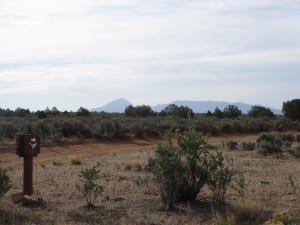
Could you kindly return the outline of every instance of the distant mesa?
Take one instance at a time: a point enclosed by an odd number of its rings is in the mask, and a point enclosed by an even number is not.
[[[158,104],[154,106],[152,106],[153,111],[159,112],[165,108],[167,106],[171,104],[174,104],[178,106],[186,106],[190,108],[196,113],[206,113],[209,109],[212,113],[214,111],[217,106],[220,110],[223,110],[226,106],[230,105],[234,105],[236,106],[245,114],[251,109],[252,105],[244,103],[239,102],[235,103],[232,103],[224,101],[199,101],[181,100],[177,100],[166,104]],[[122,113],[126,110],[124,109],[131,104],[128,100],[124,99],[121,98],[113,101],[101,107],[95,108],[90,111],[95,111],[100,112],[102,111],[111,113],[113,112],[118,113]],[[270,108],[274,114],[278,115],[282,115],[282,111],[279,109]]]
[[[181,100],[177,100],[167,104],[162,104],[156,105],[152,107],[153,110],[159,112],[164,109],[167,105],[172,104],[174,104],[178,106],[186,106],[190,108],[196,113],[205,113],[210,110],[212,112],[214,111],[216,107],[223,111],[226,106],[230,105],[234,105],[237,106],[245,115],[251,109],[252,105],[244,103],[236,102],[238,103],[232,103],[224,101],[197,101]],[[277,115],[281,115],[282,111],[278,109],[270,108],[273,113]]]

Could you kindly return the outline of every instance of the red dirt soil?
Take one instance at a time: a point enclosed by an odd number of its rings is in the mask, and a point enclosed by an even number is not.
[[[89,140],[79,144],[67,145],[68,144],[54,145],[45,145],[45,144],[41,146],[41,153],[38,157],[34,158],[34,164],[42,164],[47,162],[51,162],[55,160],[64,160],[70,158],[77,158],[82,159],[89,156],[97,155],[101,155],[122,152],[129,152],[141,150],[141,149],[155,147],[156,144],[163,141],[163,139],[153,138],[147,138],[143,139],[133,138],[135,139],[125,140],[97,141]],[[10,168],[21,167],[23,164],[23,159],[17,156],[15,152],[16,145],[12,144],[0,146],[0,166],[3,168]],[[214,137],[207,138],[209,143],[219,142],[229,140],[234,140],[253,141],[257,138],[257,134],[243,135],[238,134],[234,135],[225,135]]]

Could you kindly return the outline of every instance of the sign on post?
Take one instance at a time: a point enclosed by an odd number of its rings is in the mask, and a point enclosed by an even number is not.
[[[37,135],[31,134],[26,134],[22,135],[17,136],[17,144],[16,153],[19,157],[23,157],[24,158],[23,169],[23,194],[26,195],[32,195],[33,193],[33,187],[32,183],[33,179],[32,180],[33,174],[33,157],[36,157],[40,152],[40,139]]]

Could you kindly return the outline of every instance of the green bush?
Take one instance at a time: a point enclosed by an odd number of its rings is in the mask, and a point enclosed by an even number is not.
[[[95,202],[103,190],[102,186],[96,183],[96,180],[99,179],[99,172],[98,167],[99,169],[99,163],[96,164],[98,165],[91,167],[93,168],[89,168],[82,170],[78,176],[80,177],[81,184],[76,184],[76,187],[82,196],[86,201],[88,209],[89,208],[93,208]]]
[[[71,160],[71,164],[74,165],[81,165],[82,163],[79,159],[75,158],[72,158]]]
[[[295,136],[294,138],[293,134],[280,134],[281,137],[283,141],[288,142],[294,142],[295,140]]]
[[[156,155],[154,171],[153,172],[160,185],[160,191],[162,200],[165,205],[165,210],[173,210],[177,192],[179,186],[182,181],[181,181],[183,174],[181,163],[178,150],[172,143],[171,139],[170,137],[168,143],[158,144],[155,151],[155,155]]]
[[[297,135],[296,137],[296,141],[299,142],[300,142],[300,135]]]
[[[242,149],[247,151],[251,151],[255,149],[256,145],[255,142],[242,142]]]
[[[203,136],[198,133],[193,125],[194,124],[190,124],[185,135],[178,138],[178,144],[182,163],[184,172],[182,182],[177,194],[177,201],[194,201],[201,189],[207,181],[208,177],[209,169],[209,153],[205,147],[205,141],[203,138]]]
[[[4,196],[6,192],[8,192],[10,190],[11,186],[10,178],[9,177],[6,173],[6,170],[5,170],[1,168],[0,169],[0,198]]]
[[[236,141],[231,140],[226,142],[226,146],[227,146],[229,150],[236,150],[238,146],[238,142]]]
[[[213,202],[217,203],[221,203],[225,201],[226,196],[226,192],[229,185],[230,184],[235,173],[233,169],[232,163],[233,162],[227,159],[226,161],[222,153],[223,152],[218,152],[215,154],[210,156],[212,157],[210,161],[210,170],[208,174],[208,185],[211,190],[213,194],[212,198]]]
[[[274,133],[261,133],[257,139],[257,147],[259,152],[265,155],[266,154],[280,153],[282,152],[282,148],[283,142],[281,138],[278,134]]]
[[[192,123],[188,127],[186,132],[183,136],[179,136],[177,140],[177,146],[174,146],[170,138],[167,144],[159,144],[156,149],[156,153],[154,173],[160,185],[162,199],[168,210],[173,208],[175,202],[191,202],[195,200],[202,187],[207,183],[213,192],[213,200],[219,202],[224,201],[227,188],[232,180],[234,172],[230,163],[226,162],[222,153],[214,150],[206,150],[204,138],[196,130]]]

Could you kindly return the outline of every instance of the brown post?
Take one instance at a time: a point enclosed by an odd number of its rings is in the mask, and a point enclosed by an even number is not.
[[[16,154],[20,156],[20,157],[24,157],[23,174],[23,194],[26,195],[32,195],[33,193],[33,157],[36,157],[40,152],[40,140],[38,136],[33,134],[26,134],[24,135],[20,135],[17,139],[17,143]]]
[[[24,157],[23,174],[23,194],[26,195],[32,195],[33,193],[33,158],[32,156],[26,156]]]

